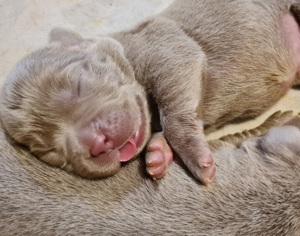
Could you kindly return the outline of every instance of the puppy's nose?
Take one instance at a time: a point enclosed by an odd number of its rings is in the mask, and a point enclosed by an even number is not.
[[[106,153],[113,148],[113,142],[108,137],[103,134],[97,134],[97,135],[94,140],[94,142],[90,147],[90,154],[93,156],[97,156],[101,154]]]

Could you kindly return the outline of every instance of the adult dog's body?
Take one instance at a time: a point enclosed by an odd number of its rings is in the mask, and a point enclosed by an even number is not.
[[[300,232],[300,144],[300,119],[296,118],[285,125],[271,129],[267,135],[244,142],[239,149],[227,142],[213,141],[210,148],[219,148],[214,153],[216,165],[218,169],[216,182],[208,187],[201,186],[177,164],[172,165],[166,177],[157,183],[145,177],[145,167],[141,160],[135,160],[124,168],[116,175],[110,178],[96,181],[84,180],[59,169],[52,168],[34,158],[24,151],[9,144],[1,129],[0,134],[0,234],[5,236],[16,235],[171,235],[189,235],[236,236],[240,235],[271,236],[298,236]]]

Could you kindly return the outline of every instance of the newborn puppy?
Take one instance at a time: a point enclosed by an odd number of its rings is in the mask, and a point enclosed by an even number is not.
[[[147,106],[145,93],[141,86],[136,83],[131,66],[123,55],[122,47],[109,39],[102,39],[98,42],[78,41],[74,38],[65,38],[60,43],[52,42],[45,48],[33,53],[20,62],[12,72],[3,90],[3,95],[2,99],[3,109],[1,113],[2,120],[8,132],[16,141],[29,147],[30,151],[46,163],[72,171],[83,177],[92,178],[112,175],[117,171],[122,161],[126,161],[141,150],[145,145],[149,136],[149,114]]]
[[[58,29],[53,30],[50,35],[50,41],[47,46],[32,53],[19,62],[8,77],[2,92],[1,105],[1,120],[8,134],[16,141],[27,146],[32,153],[47,163],[76,173],[83,177],[92,178],[104,177],[114,174],[120,167],[120,162],[129,161],[143,149],[154,130],[150,130],[151,120],[157,120],[154,112],[151,117],[149,107],[158,106],[163,135],[196,179],[206,184],[213,180],[216,171],[211,152],[205,139],[205,134],[236,120],[247,119],[257,116],[275,103],[286,93],[290,86],[298,81],[300,37],[299,28],[299,3],[291,0],[229,1],[208,0],[190,1],[177,0],[165,11],[142,22],[132,29],[94,40],[81,38],[78,34]],[[147,157],[148,172],[156,179],[163,176],[172,157],[169,145],[154,137],[149,143]]]

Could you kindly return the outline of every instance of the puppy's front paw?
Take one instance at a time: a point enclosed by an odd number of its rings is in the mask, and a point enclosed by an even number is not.
[[[173,155],[172,151],[162,133],[158,133],[153,135],[149,143],[147,148],[146,161],[147,171],[150,176],[155,180],[160,179],[166,174],[167,169],[173,161]]]
[[[204,135],[202,126],[197,124],[187,125],[187,123],[183,124],[178,122],[178,123],[173,122],[169,125],[167,124],[164,128],[165,135],[171,146],[177,153],[181,159],[188,169],[198,181],[204,184],[208,184],[214,180],[216,169],[211,151],[210,151]]]

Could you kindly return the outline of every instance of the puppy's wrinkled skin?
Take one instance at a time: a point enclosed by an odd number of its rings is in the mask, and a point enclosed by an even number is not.
[[[218,169],[216,181],[208,187],[200,186],[176,163],[170,167],[168,173],[158,184],[145,177],[145,165],[138,159],[130,163],[115,176],[99,181],[88,181],[69,174],[59,169],[50,167],[32,157],[27,151],[10,145],[0,129],[0,231],[1,235],[103,235],[197,235],[208,236],[212,235],[229,236],[249,235],[258,236],[298,236],[300,232],[300,128],[300,118],[295,118],[279,127],[274,127],[264,136],[243,142],[237,148],[232,144],[218,140],[210,143]]]
[[[299,83],[298,73],[300,64],[299,1],[286,0],[232,1],[205,0],[195,1],[177,0],[162,13],[146,20],[132,29],[95,40],[84,39],[77,34],[57,29],[52,31],[49,45],[33,53],[21,61],[10,74],[2,93],[1,119],[5,129],[14,140],[29,147],[30,151],[51,165],[58,166],[88,178],[102,177],[112,175],[119,169],[120,161],[128,161],[144,147],[149,139],[150,115],[146,97],[157,104],[160,111],[163,133],[169,144],[179,155],[192,174],[203,183],[208,183],[214,178],[215,168],[212,155],[205,138],[204,132],[208,133],[230,122],[251,118],[260,114],[280,99],[292,85]],[[160,158],[152,152],[152,159]],[[162,168],[161,174],[164,174],[166,168]],[[162,153],[168,153],[167,148]]]

